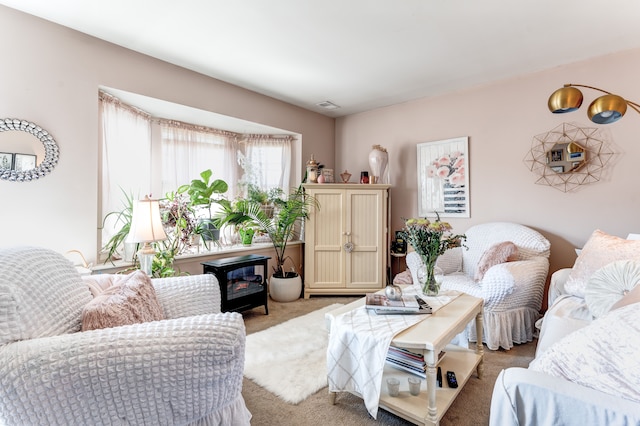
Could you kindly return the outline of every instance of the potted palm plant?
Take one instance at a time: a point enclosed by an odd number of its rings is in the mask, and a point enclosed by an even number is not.
[[[267,235],[274,247],[276,264],[272,275],[269,281],[269,290],[271,298],[279,302],[289,302],[299,298],[302,291],[302,280],[294,265],[289,272],[285,268],[286,259],[292,260],[286,255],[287,244],[299,236],[301,221],[307,218],[312,208],[319,208],[319,204],[315,198],[305,193],[302,186],[298,187],[285,197],[283,191],[272,193],[271,201],[274,205],[274,211],[272,217],[265,213],[260,202],[245,200],[241,203],[236,203],[236,208],[219,217],[218,224],[232,223],[242,217],[249,218],[255,225],[258,231]]]
[[[177,191],[179,193],[187,192],[194,207],[199,207],[205,211],[206,217],[200,217],[197,229],[205,241],[216,241],[219,237],[219,228],[216,227],[213,221],[211,206],[216,200],[215,196],[225,193],[228,189],[228,185],[224,180],[218,179],[211,181],[212,171],[209,169],[200,173],[201,179],[193,179],[190,184],[180,186]]]
[[[129,233],[131,225],[133,210],[133,203],[134,199],[132,194],[127,194],[122,188],[121,190],[125,198],[121,211],[114,211],[110,212],[104,217],[101,229],[105,227],[109,218],[113,216],[115,219],[115,226],[121,225],[120,227],[103,246],[102,250],[107,252],[107,256],[105,262],[114,260],[122,257],[127,261],[132,261],[135,255],[136,243],[127,243],[126,239]],[[118,252],[121,246],[124,246],[124,254],[120,255]],[[133,245],[128,251],[127,244]],[[130,254],[126,252],[131,252]]]

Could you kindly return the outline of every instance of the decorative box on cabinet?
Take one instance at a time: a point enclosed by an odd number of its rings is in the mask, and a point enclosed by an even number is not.
[[[312,211],[305,225],[305,253],[304,298],[317,294],[363,294],[377,291],[385,286],[389,243],[388,232],[388,202],[390,185],[382,184],[305,184],[305,191],[318,200],[320,208]]]

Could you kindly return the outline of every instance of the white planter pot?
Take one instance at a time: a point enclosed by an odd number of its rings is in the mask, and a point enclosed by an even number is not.
[[[271,276],[269,280],[269,294],[272,299],[277,302],[291,302],[296,300],[300,297],[302,289],[302,281],[300,275],[297,273],[295,277],[287,278],[280,278]]]

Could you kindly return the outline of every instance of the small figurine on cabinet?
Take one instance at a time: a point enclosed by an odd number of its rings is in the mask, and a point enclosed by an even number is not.
[[[342,173],[340,175],[341,178],[343,183],[348,183],[350,178],[352,175],[345,169],[346,170]]]

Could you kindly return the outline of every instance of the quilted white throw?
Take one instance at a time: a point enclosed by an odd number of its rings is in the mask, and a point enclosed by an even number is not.
[[[327,313],[327,318],[331,321],[331,325],[327,355],[327,372],[329,391],[334,392],[344,391],[355,392],[361,395],[369,414],[375,419],[377,415],[386,355],[391,341],[396,334],[425,319],[425,315],[378,315],[363,306],[335,317]],[[460,292],[450,292],[434,297],[422,297],[432,308],[433,313],[459,296]],[[410,286],[403,289],[403,294],[408,295],[417,294],[416,287]]]

